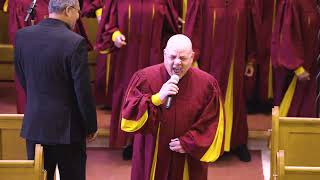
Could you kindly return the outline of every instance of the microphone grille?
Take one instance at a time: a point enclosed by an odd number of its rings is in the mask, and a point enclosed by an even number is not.
[[[179,78],[180,79],[178,75],[175,74],[171,76],[171,79],[175,80],[179,82]]]

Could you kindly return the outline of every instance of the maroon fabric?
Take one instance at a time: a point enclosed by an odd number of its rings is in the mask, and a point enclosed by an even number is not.
[[[292,0],[282,0],[279,5],[275,29],[272,39],[272,61],[275,71],[276,78],[275,79],[275,104],[279,105],[294,75],[294,70],[301,66],[308,72],[309,72],[312,80],[306,81],[298,81],[296,87],[295,93],[287,116],[293,116],[316,117],[316,106],[315,102],[316,96],[316,76],[319,69],[318,69],[316,60],[319,53],[319,44],[317,36],[320,28],[320,15],[317,6],[316,1]]]
[[[229,1],[221,0],[209,0],[204,2],[203,7],[203,25],[202,30],[203,39],[199,61],[199,67],[214,76],[218,81],[221,88],[221,92],[224,98],[225,97],[228,84],[228,78],[233,57],[234,59],[234,67],[233,100],[233,123],[231,141],[231,147],[234,148],[241,144],[247,144],[248,128],[246,115],[244,77],[244,73],[246,62],[250,59],[255,59],[256,56],[254,46],[255,48],[255,29],[253,25],[252,5],[249,0],[233,0]],[[216,12],[216,18],[214,21],[214,12]],[[215,30],[212,29],[215,26]],[[213,23],[215,20],[215,25]]]
[[[7,1],[5,0],[0,0],[0,10],[3,11],[4,3]]]
[[[106,76],[107,56],[113,56],[110,54],[108,55],[99,53],[99,54],[96,61],[96,70],[95,89],[96,103],[99,105],[103,105],[106,107],[111,109],[112,105],[113,84],[114,76],[114,68],[112,67],[113,61],[110,61],[109,75],[108,88],[106,86]],[[110,13],[110,9],[112,2],[111,0],[107,0],[104,4],[102,8],[102,12],[101,19],[99,24],[97,33],[96,38],[96,42],[95,48],[98,52],[98,50],[96,47],[102,47],[104,42],[102,35],[105,31],[105,27],[109,21]]]
[[[149,180],[158,129],[160,126],[159,136],[157,161],[155,175],[155,180],[169,180],[182,179],[183,175],[184,165],[186,156],[188,163],[190,180],[206,180],[207,176],[208,164],[200,161],[212,143],[215,136],[219,120],[220,106],[220,91],[217,81],[210,75],[198,69],[191,68],[183,78],[179,82],[179,93],[175,96],[169,109],[165,109],[165,104],[158,106],[154,106],[151,102],[151,96],[159,92],[163,84],[170,78],[163,64],[149,67],[138,72],[133,76],[127,90],[122,110],[122,117],[126,119],[135,120],[139,119],[141,114],[148,110],[148,117],[147,121],[142,128],[135,132],[134,147],[131,176],[131,180]],[[186,152],[186,154],[177,153],[170,150],[169,145],[170,141],[175,138],[179,138],[181,144]],[[223,153],[223,145],[221,151]]]
[[[119,122],[122,99],[126,88],[133,73],[142,68],[162,62],[162,49],[161,45],[163,40],[163,29],[172,29],[176,28],[174,21],[172,19],[172,10],[169,6],[166,0],[162,0],[152,1],[153,0],[144,1],[124,0],[120,1],[114,0],[110,8],[110,15],[106,24],[104,25],[105,29],[101,34],[101,36],[96,45],[97,50],[104,50],[108,49],[112,54],[111,60],[113,65],[111,70],[114,74],[113,87],[112,91],[113,95],[112,100],[112,114],[110,126],[110,136],[109,138],[111,147],[120,147],[125,145],[126,137],[124,133],[120,131]],[[114,47],[114,43],[111,38],[113,33],[118,30],[126,37],[127,45],[121,48]],[[129,5],[131,8],[131,18],[129,22],[128,13]],[[155,9],[155,13],[153,17],[152,15],[153,4]]]
[[[202,32],[201,31],[202,23],[201,19],[202,15],[202,9],[200,3],[202,2],[199,0],[187,0],[187,4],[186,11],[187,11],[185,19],[184,18],[185,24],[185,28],[182,33],[187,36],[191,39],[193,45],[193,49],[195,53],[195,60],[198,60],[199,58],[201,43],[201,36]],[[172,5],[176,10],[176,11],[181,19],[183,16],[183,0],[172,0]]]
[[[99,105],[103,105],[107,108],[110,108],[111,110],[112,100],[112,93],[114,74],[112,71],[112,62],[110,62],[110,70],[109,75],[108,88],[106,87],[107,79],[106,75],[107,57],[109,55],[105,54],[100,54],[97,56],[96,65],[96,73],[95,86],[95,90],[96,104]]]
[[[102,8],[104,4],[103,1],[104,0],[83,0],[82,9],[82,16],[91,17],[96,17],[95,11],[100,8]],[[108,0],[106,1],[110,1],[112,0]]]
[[[245,77],[246,96],[248,100],[252,100],[262,102],[268,102],[269,75],[271,40],[273,19],[274,5],[275,1],[271,0],[254,0],[253,10],[254,24],[257,31],[257,63],[256,70],[254,74],[254,77],[250,78]],[[252,94],[256,94],[253,98]]]
[[[26,23],[24,21],[28,9],[32,1],[33,0],[10,0],[8,4],[9,18],[9,24],[8,28],[9,34],[9,38],[11,43],[14,44],[15,34],[18,30],[26,26],[30,26],[30,22]],[[48,17],[48,6],[49,0],[37,0],[36,9],[35,24]],[[24,108],[26,101],[25,94],[18,81],[14,81],[18,84],[16,85],[17,97],[17,112],[20,113],[24,113]],[[88,45],[88,49],[92,49],[92,46],[87,36],[83,25],[81,19],[79,19],[74,30],[86,38]]]

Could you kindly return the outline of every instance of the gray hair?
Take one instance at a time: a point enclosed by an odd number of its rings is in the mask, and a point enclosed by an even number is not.
[[[72,6],[74,7],[78,5],[79,5],[79,1],[77,0],[50,0],[49,3],[48,9],[49,13],[60,13],[64,11],[64,9],[68,7],[68,6]]]

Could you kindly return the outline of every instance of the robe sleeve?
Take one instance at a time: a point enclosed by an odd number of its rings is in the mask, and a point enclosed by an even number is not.
[[[100,51],[108,51],[108,53],[114,51],[116,48],[112,39],[113,33],[118,32],[119,32],[118,19],[118,0],[112,0],[112,3],[111,3],[109,8],[110,12],[106,12],[108,17],[101,17],[103,18],[105,22],[104,29],[99,38],[99,40],[96,45],[96,49]],[[103,25],[102,22],[99,24]]]
[[[161,103],[160,99],[157,94],[152,94],[149,84],[145,75],[141,72],[143,71],[139,71],[134,74],[131,80],[127,90],[122,109],[121,114],[122,115],[121,122],[121,129],[126,132],[132,133],[141,132],[157,132],[152,128],[156,127],[156,116],[157,108]]]
[[[89,17],[96,17],[96,11],[101,8],[102,8],[103,4],[103,1],[101,0],[83,0],[82,12],[82,16]],[[108,1],[110,0],[106,0]]]
[[[280,33],[277,39],[279,46],[277,50],[279,55],[279,57],[275,59],[277,65],[286,68],[290,70],[295,70],[302,66],[304,62],[304,53],[302,29],[302,24],[301,19],[302,15],[300,12],[298,7],[290,0],[283,5],[285,6],[281,8],[282,12],[277,15],[284,15],[281,18],[282,21],[280,25],[278,33]]]
[[[210,97],[206,106],[200,116],[195,122],[190,129],[183,136],[179,137],[180,142],[185,151],[194,158],[198,159],[204,162],[212,162],[218,159],[219,156],[223,153],[224,141],[224,124],[225,124],[223,108],[222,101],[220,97],[220,91],[216,81],[212,86],[209,95]]]
[[[111,7],[113,3],[112,0],[106,0],[102,8],[102,13],[100,22],[98,28],[96,38],[96,42],[95,49],[100,51],[104,51],[108,49],[107,47],[109,42],[110,41],[106,41],[108,34],[109,33],[106,33],[107,28],[110,18]]]

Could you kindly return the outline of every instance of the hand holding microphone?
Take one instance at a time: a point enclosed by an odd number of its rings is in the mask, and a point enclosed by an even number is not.
[[[159,96],[162,102],[163,101],[167,98],[166,107],[167,109],[170,108],[172,99],[172,95],[176,95],[178,93],[179,89],[177,85],[179,81],[179,76],[177,75],[172,75],[170,79],[165,83],[163,85],[160,90],[159,95]]]

